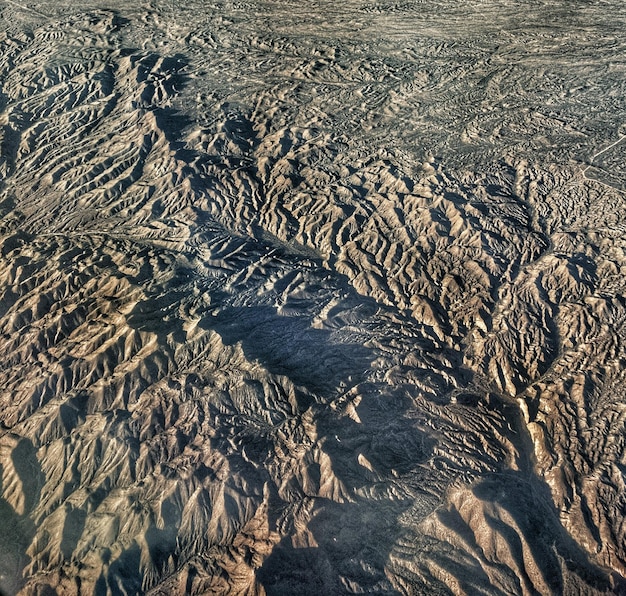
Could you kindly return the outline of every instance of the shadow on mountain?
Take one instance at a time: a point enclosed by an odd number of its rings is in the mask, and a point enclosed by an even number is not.
[[[280,316],[273,307],[258,306],[254,307],[236,307],[226,308],[215,315],[204,319],[202,326],[216,331],[228,346],[239,342],[248,360],[258,361],[272,373],[289,377],[295,384],[305,386],[310,392],[321,393],[335,390],[345,376],[356,371],[361,373],[367,370],[374,356],[364,345],[354,343],[346,344],[332,343],[330,331],[311,328],[308,317],[294,317]]]
[[[12,450],[11,459],[15,476],[14,482],[21,483],[22,502],[18,507],[4,499],[0,499],[0,528],[2,528],[2,539],[0,539],[0,593],[14,594],[18,592],[24,584],[22,572],[30,560],[27,550],[35,535],[36,528],[30,517],[31,510],[38,502],[45,479],[36,456],[35,448],[30,440],[22,438]],[[0,494],[4,494],[8,487],[3,485],[2,479],[7,477],[0,465]]]
[[[622,581],[619,585],[611,586],[606,572],[597,567],[590,562],[588,556],[564,529],[559,520],[548,486],[535,478],[525,479],[520,472],[507,471],[504,476],[491,476],[478,483],[473,490],[474,495],[482,501],[495,504],[509,514],[521,536],[501,519],[494,516],[488,517],[487,521],[493,535],[502,535],[511,547],[511,553],[518,556],[515,562],[519,569],[525,568],[522,549],[521,538],[527,545],[532,559],[538,563],[543,580],[554,594],[568,593],[566,582],[572,578],[565,578],[563,572],[565,567],[571,576],[577,577],[595,590],[606,592],[616,589],[615,593],[626,594],[626,582]]]
[[[339,503],[318,499],[308,527],[317,546],[300,548],[294,546],[290,537],[284,538],[274,549],[258,572],[257,577],[269,596],[306,595],[354,593],[352,591],[375,592],[381,594],[398,594],[385,577],[384,570],[390,551],[400,532],[396,521],[408,505],[401,501],[370,501],[360,500],[354,503]]]

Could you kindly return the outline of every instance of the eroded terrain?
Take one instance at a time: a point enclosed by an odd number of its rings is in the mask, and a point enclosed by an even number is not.
[[[0,589],[9,594],[346,594],[608,594],[626,591],[624,328],[626,317],[625,155],[626,11],[620,3],[416,2],[293,2],[137,3],[24,4],[0,1],[0,350],[0,520]]]

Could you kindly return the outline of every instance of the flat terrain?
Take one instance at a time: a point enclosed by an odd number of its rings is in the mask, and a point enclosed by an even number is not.
[[[626,8],[622,1],[412,0],[331,0],[28,2],[0,1],[0,592],[13,595],[150,594],[330,595],[355,593],[504,595],[626,593]]]

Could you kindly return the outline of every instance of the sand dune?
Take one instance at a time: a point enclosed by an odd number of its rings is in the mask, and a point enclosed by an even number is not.
[[[7,594],[606,594],[626,591],[624,505],[626,260],[623,164],[623,7],[611,2],[611,18],[595,7],[518,6],[512,2],[369,3],[352,0],[340,6],[284,2],[188,3],[176,10],[168,3],[82,3],[74,8],[1,2],[0,65],[0,515],[0,589]]]

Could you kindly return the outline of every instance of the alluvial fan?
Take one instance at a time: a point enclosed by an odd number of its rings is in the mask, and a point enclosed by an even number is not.
[[[625,8],[615,0],[600,6],[506,0],[379,3],[363,0],[298,2],[140,2],[135,6],[85,0],[77,5],[0,3],[0,587],[6,594],[626,594],[626,251]]]

